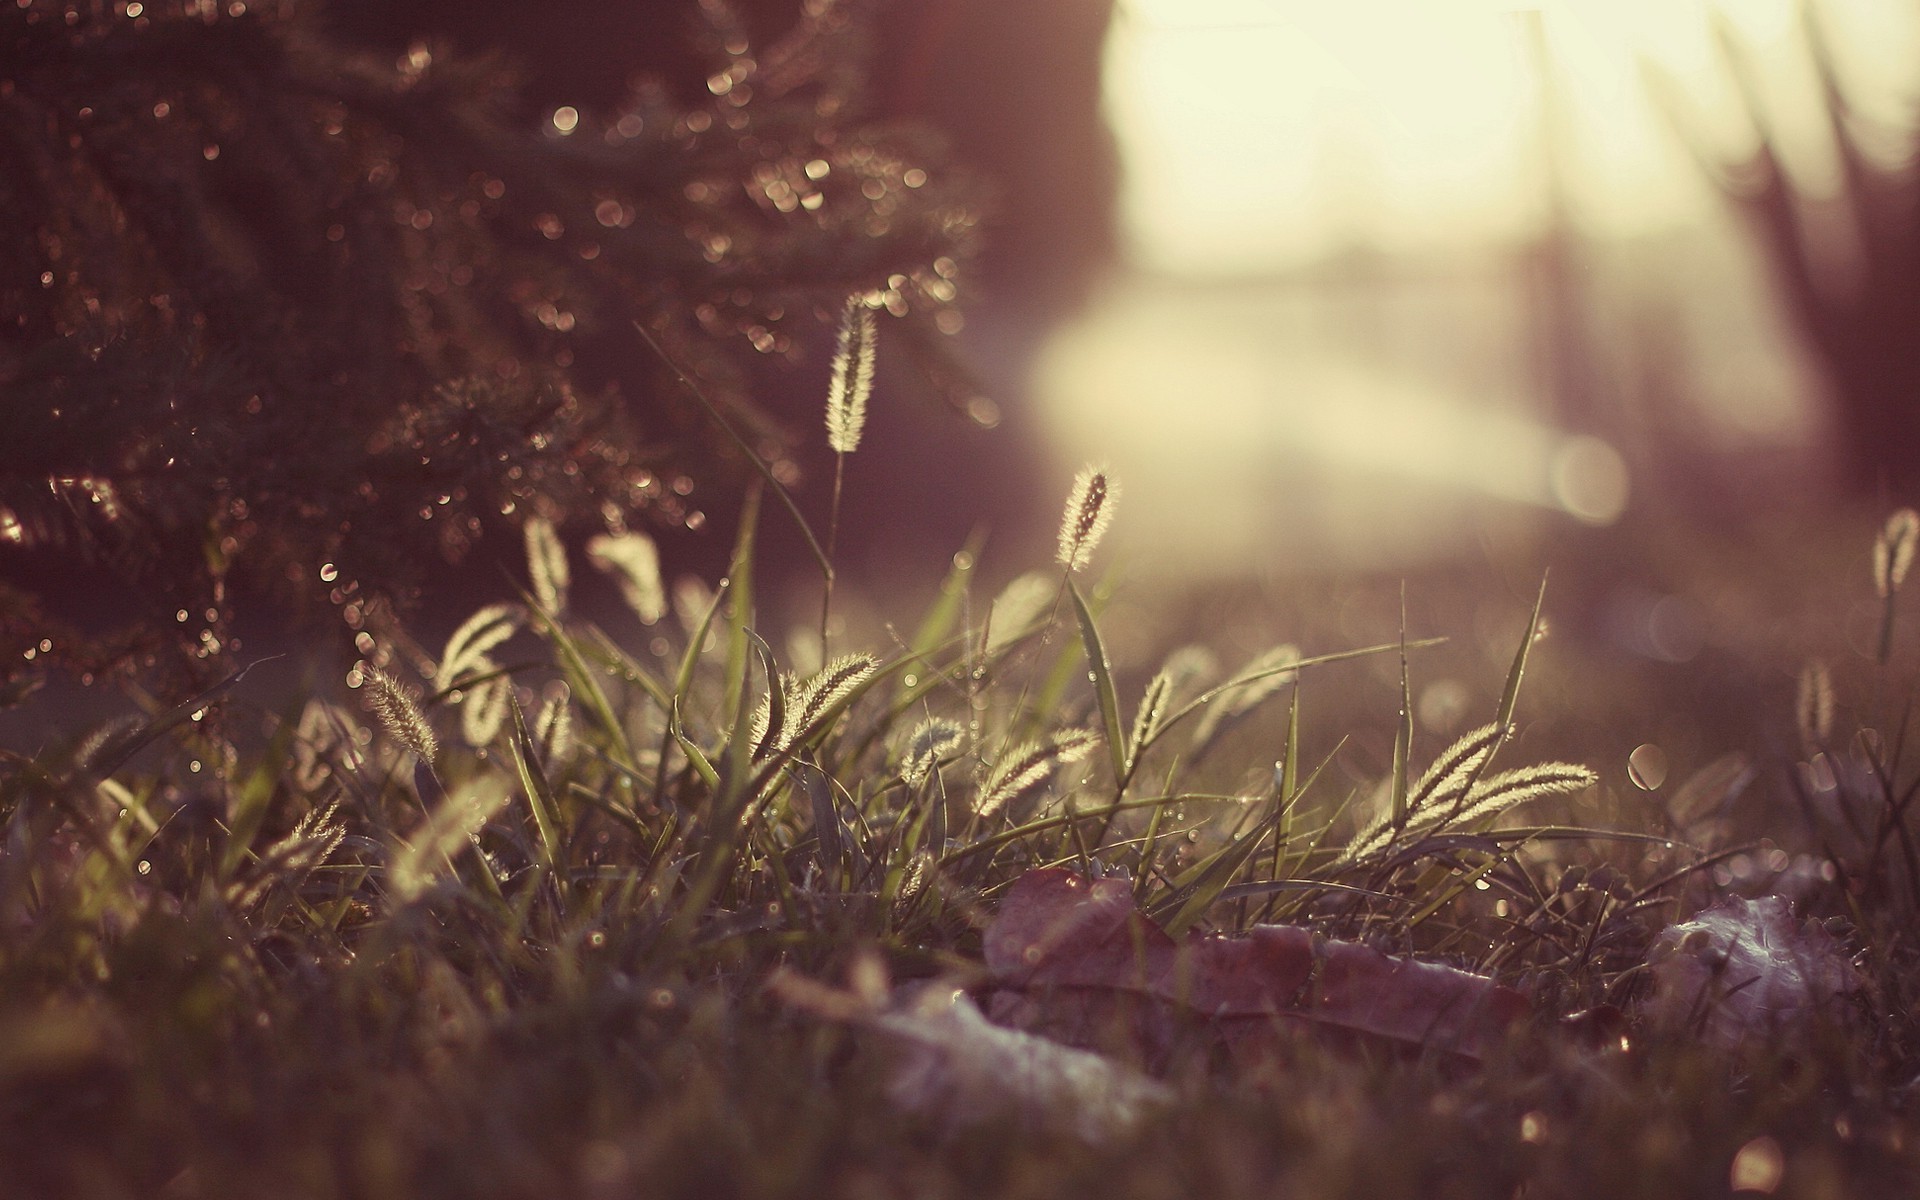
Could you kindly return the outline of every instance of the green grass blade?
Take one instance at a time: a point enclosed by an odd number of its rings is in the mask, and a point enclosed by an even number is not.
[[[1091,819],[1095,814],[1062,814],[1032,819],[1024,824],[971,840],[965,845],[942,855],[938,864],[943,868],[1042,833],[1065,828],[1071,822]],[[1161,809],[1196,802],[1241,803],[1244,798],[1239,796],[1202,793],[1181,793],[1124,801],[1116,807],[1121,811]]]
[[[710,418],[729,438],[772,490],[795,522],[825,579],[831,580],[834,576],[831,559],[792,497],[754,447],[732,425],[713,402],[646,327],[643,322],[633,321],[634,328],[674,374],[683,386]]]
[[[1404,582],[1401,589],[1400,663],[1401,705],[1393,750],[1391,786],[1392,790],[1392,824],[1396,831],[1404,828],[1408,815],[1408,797],[1410,785],[1410,763],[1413,716],[1410,692],[1410,676],[1407,652],[1405,588]]]
[[[558,825],[558,809],[552,788],[537,755],[518,700],[509,696],[509,708],[513,726],[511,747],[516,766],[534,819],[543,854],[542,865],[550,872],[557,872],[563,854]]]
[[[141,750],[171,730],[191,722],[194,714],[204,709],[238,684],[254,667],[283,656],[275,655],[259,659],[236,670],[217,683],[184,702],[134,727],[102,747],[82,766],[85,774],[93,778],[108,778]]]
[[[606,632],[595,625],[587,624],[583,627],[587,640],[583,653],[591,652],[601,666],[612,671],[625,680],[637,686],[665,712],[671,705],[671,693],[666,684],[614,641]]]
[[[748,683],[749,630],[753,622],[753,562],[761,493],[758,487],[748,490],[743,505],[728,576],[731,585],[728,611],[726,664],[723,677],[726,685],[722,710],[722,722],[738,727],[741,713],[746,706]]]
[[[1300,700],[1299,685],[1296,681],[1289,707],[1288,728],[1278,787],[1279,820],[1270,872],[1270,878],[1281,879],[1286,873],[1286,858],[1292,840],[1295,805],[1299,794],[1299,781],[1298,777]]]
[[[248,856],[268,813],[272,798],[289,757],[297,722],[292,720],[281,720],[271,737],[265,754],[234,794],[232,807],[228,815],[227,838],[220,858],[218,878],[227,880]]]
[[[1180,938],[1211,908],[1239,872],[1252,858],[1274,825],[1274,817],[1269,817],[1234,841],[1223,847],[1203,862],[1196,878],[1185,888],[1159,907],[1155,915],[1166,914],[1161,923],[1171,937]]]
[[[583,698],[586,708],[606,734],[610,750],[621,764],[630,770],[635,767],[635,755],[626,729],[594,670],[580,650],[573,637],[529,594],[522,592],[523,599],[539,626],[539,632],[556,650],[562,671],[570,685]]]
[[[1141,754],[1157,743],[1177,726],[1203,709],[1215,699],[1227,692],[1272,675],[1361,658],[1402,649],[1402,642],[1393,642],[1302,658],[1295,662],[1237,676],[1198,695],[1167,717],[1141,749]],[[1442,636],[1406,642],[1403,649],[1414,650],[1443,644],[1448,640]]]
[[[720,776],[704,752],[686,736],[681,723],[677,701],[670,716],[669,732],[695,771],[707,785],[711,793],[718,794],[720,787]]]
[[[1068,589],[1077,616],[1083,645],[1100,713],[1116,788],[1124,788],[1127,771],[1126,759],[1128,735],[1122,724],[1117,694],[1108,658],[1101,640],[1094,617],[1078,587],[1069,580]]]
[[[705,641],[721,605],[731,587],[732,578],[722,579],[700,620],[691,634],[677,671],[672,692],[672,698],[675,706],[684,701],[691,689]]]
[[[1511,664],[1496,722],[1501,728],[1509,728],[1512,724],[1521,685],[1531,647],[1538,636],[1547,584],[1547,574],[1543,574],[1525,636]]]
[[[932,657],[949,638],[959,624],[972,584],[973,574],[985,541],[984,535],[977,530],[953,559],[949,570],[941,585],[938,597],[920,623],[909,643],[911,657],[923,660]],[[904,698],[911,689],[903,683],[899,695]]]

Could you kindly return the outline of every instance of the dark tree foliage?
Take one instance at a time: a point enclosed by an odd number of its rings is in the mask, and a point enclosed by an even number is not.
[[[700,523],[699,493],[747,472],[632,329],[642,322],[771,461],[784,454],[784,432],[748,399],[734,349],[788,352],[851,292],[880,292],[896,315],[928,322],[949,299],[975,217],[971,201],[920,136],[863,119],[857,11],[813,3],[773,46],[753,46],[717,7],[704,14],[714,84],[697,104],[641,83],[605,111],[528,112],[500,65],[417,43],[398,56],[357,53],[328,38],[309,8],[284,0],[31,3],[0,6],[0,382],[9,432],[0,452],[0,652],[15,669],[50,640],[52,657],[80,669],[172,664],[186,681],[225,671],[233,596],[239,589],[339,609],[352,626],[406,595],[440,564],[536,512],[562,521]]]
[[[925,326],[885,321],[878,408],[856,471],[850,473],[837,569],[892,580],[903,562],[925,562],[925,548],[957,548],[979,528],[991,528],[998,549],[1056,501],[1033,403],[1028,392],[1031,362],[1060,319],[1086,300],[1116,251],[1117,152],[1101,111],[1100,67],[1114,0],[867,0],[860,27],[869,66],[862,109],[876,118],[938,131],[951,169],[962,168],[981,194],[978,252],[966,262],[967,326],[958,339],[935,336]],[[676,102],[692,105],[711,97],[714,56],[689,52],[708,9],[725,18],[738,45],[772,46],[791,33],[812,0],[577,0],[329,0],[323,16],[336,35],[393,57],[422,39],[470,54],[509,54],[525,80],[516,97],[536,113],[567,105],[597,108],[619,103],[636,74],[656,79]],[[786,412],[810,406],[825,381],[814,358],[815,386],[795,396],[795,375],[770,362],[760,376],[766,389],[790,396]],[[769,579],[812,570],[788,539],[762,541]],[[832,473],[818,435],[801,439],[795,457],[810,481]]]

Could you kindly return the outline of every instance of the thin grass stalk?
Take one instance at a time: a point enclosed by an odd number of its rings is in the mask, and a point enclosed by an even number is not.
[[[829,520],[825,550],[829,562],[835,556],[842,495],[846,453],[836,451]],[[823,583],[823,595],[820,625],[821,662],[831,660],[830,624],[836,579],[833,571],[827,571]]]
[[[634,327],[706,413],[722,430],[761,476],[793,518],[825,580],[830,583],[834,576],[831,556],[825,551],[793,498],[751,445],[724,416],[713,402],[643,324],[635,320]]]

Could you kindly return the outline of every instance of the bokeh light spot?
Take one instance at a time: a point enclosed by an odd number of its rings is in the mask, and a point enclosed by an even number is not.
[[[1549,485],[1555,500],[1563,510],[1583,522],[1594,525],[1607,525],[1618,519],[1626,508],[1630,487],[1626,464],[1612,446],[1598,438],[1583,435],[1567,439],[1554,452],[1549,468]]]

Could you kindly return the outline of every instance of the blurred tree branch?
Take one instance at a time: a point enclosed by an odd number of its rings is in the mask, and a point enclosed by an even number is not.
[[[1800,11],[1806,53],[1816,76],[1825,132],[1838,167],[1836,198],[1817,196],[1789,170],[1784,139],[1770,117],[1763,78],[1752,48],[1722,19],[1717,28],[1720,51],[1758,142],[1748,156],[1731,162],[1711,147],[1676,80],[1661,72],[1650,75],[1654,94],[1723,194],[1748,218],[1774,268],[1790,310],[1825,369],[1833,390],[1844,487],[1856,493],[1911,498],[1920,483],[1920,270],[1920,184],[1913,165],[1920,152],[1920,127],[1894,132],[1902,151],[1892,155],[1871,150],[1873,140],[1890,141],[1888,129],[1876,128],[1850,98],[1829,29],[1816,4],[1803,0]]]

